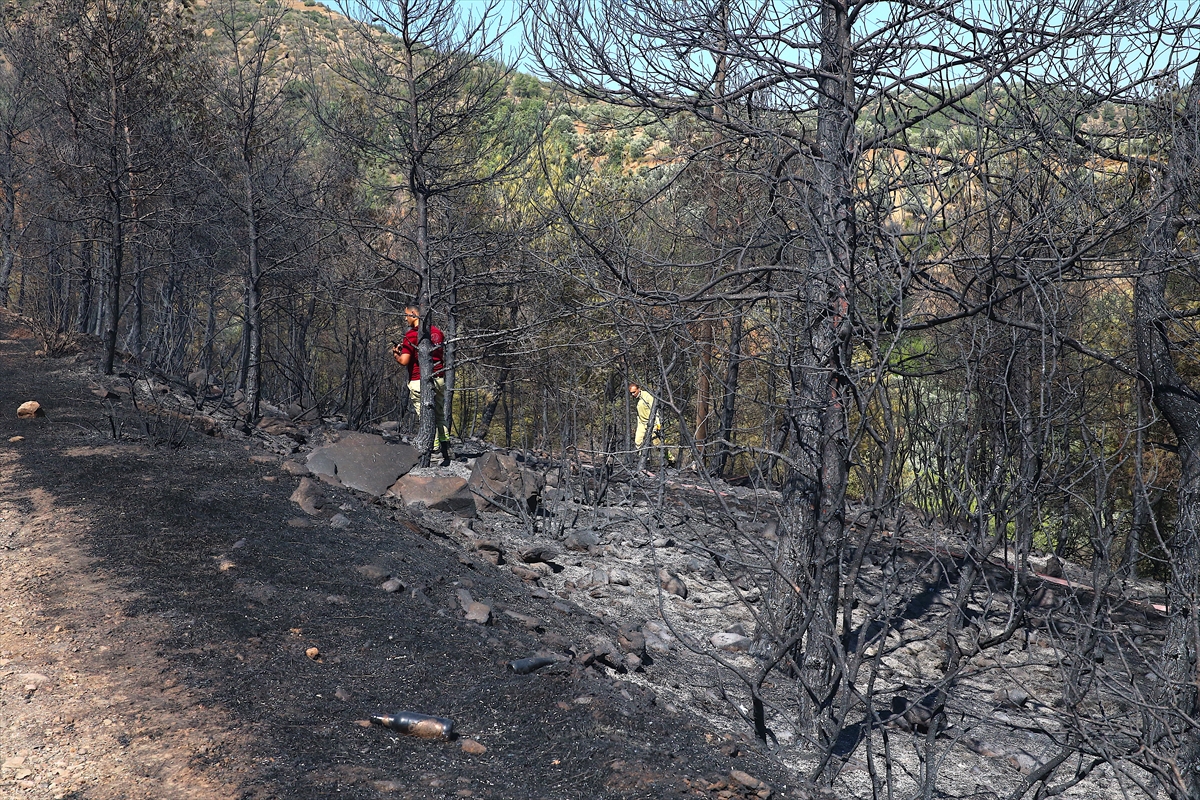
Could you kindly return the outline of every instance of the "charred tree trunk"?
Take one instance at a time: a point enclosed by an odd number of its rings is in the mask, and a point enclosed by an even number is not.
[[[795,662],[804,691],[803,717],[817,723],[817,735],[822,747],[832,746],[833,727],[817,722],[840,689],[835,673],[836,634],[845,533],[844,508],[849,465],[849,447],[846,415],[855,239],[852,170],[854,160],[852,55],[849,48],[851,22],[844,5],[826,1],[821,8],[821,73],[817,128],[818,148],[813,163],[813,184],[809,191],[809,272],[796,303],[797,353],[791,372],[790,415],[793,465],[784,489],[788,504],[785,534],[781,539],[783,585],[775,587],[778,595],[786,600],[781,618],[785,645]]]
[[[725,474],[731,454],[741,356],[741,343],[743,331],[744,314],[739,310],[733,317],[731,323],[729,352],[724,387],[721,434],[722,441],[720,454],[716,469],[719,476]]]
[[[1200,396],[1177,371],[1171,334],[1172,310],[1168,300],[1168,279],[1177,258],[1185,201],[1194,202],[1200,159],[1200,81],[1194,77],[1181,108],[1175,108],[1173,136],[1165,174],[1147,223],[1134,290],[1134,328],[1140,376],[1157,408],[1176,436],[1180,466],[1177,519],[1169,541],[1171,575],[1168,587],[1169,624],[1162,652],[1162,679],[1155,688],[1162,721],[1151,732],[1151,750],[1172,798],[1200,797],[1200,732],[1193,724],[1200,711],[1197,694],[1200,605]]]

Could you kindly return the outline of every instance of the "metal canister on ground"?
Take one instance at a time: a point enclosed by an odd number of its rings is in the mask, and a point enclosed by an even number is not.
[[[538,656],[534,656],[510,661],[508,664],[509,669],[516,674],[528,674],[547,666],[557,663],[558,659],[552,657]]]
[[[397,712],[389,714],[377,714],[370,717],[372,722],[396,731],[421,738],[448,740],[452,739],[454,735],[454,722],[449,719],[413,712]]]

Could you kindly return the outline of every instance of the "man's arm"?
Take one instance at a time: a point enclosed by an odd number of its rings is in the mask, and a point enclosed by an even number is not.
[[[407,366],[411,364],[416,353],[416,337],[411,335],[411,331],[404,336],[403,342],[393,345],[393,355],[398,364],[403,366]]]

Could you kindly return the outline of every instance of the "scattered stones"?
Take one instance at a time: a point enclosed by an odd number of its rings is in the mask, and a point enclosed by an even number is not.
[[[384,566],[377,564],[369,564],[356,567],[356,572],[367,580],[373,582],[385,580],[391,576],[391,572]]]
[[[332,518],[330,521],[330,525],[335,529],[345,529],[351,526],[352,522],[345,514],[337,513]]]
[[[492,610],[489,605],[474,600],[467,589],[457,589],[456,595],[468,621],[475,622],[482,625],[487,625],[491,620]]]
[[[660,568],[658,572],[658,576],[661,588],[669,593],[676,595],[685,600],[688,596],[688,590],[687,586],[682,579],[672,573],[665,568]]]
[[[403,583],[398,579],[394,578],[390,578],[381,584],[380,588],[389,593],[395,593],[404,591],[405,587]]]
[[[284,460],[281,465],[282,471],[293,476],[305,476],[311,474],[307,465],[297,461],[291,460]]]
[[[592,586],[605,586],[609,584],[610,580],[608,572],[602,568],[596,568],[590,572],[585,581],[585,585]]]
[[[495,565],[499,565],[505,562],[503,556],[504,552],[500,544],[493,540],[487,539],[471,539],[469,543],[470,549],[478,552],[486,560]]]
[[[545,562],[549,562],[560,555],[558,551],[552,547],[546,546],[535,546],[518,549],[518,556],[522,561],[528,563]]]
[[[462,739],[461,747],[464,752],[471,755],[481,755],[487,752],[487,747],[476,740],[467,738]]]
[[[1007,689],[1000,689],[994,692],[992,696],[993,701],[1002,707],[1011,708],[1020,708],[1024,707],[1030,698],[1029,692],[1021,688],[1011,688]]]
[[[305,653],[306,657],[313,661],[317,661],[320,657],[321,654],[318,648],[314,646],[311,646],[306,649]]]
[[[503,615],[517,622],[524,627],[530,630],[537,630],[544,627],[544,623],[538,618],[508,609],[504,609]]]
[[[519,565],[510,565],[510,570],[515,576],[524,581],[535,582],[543,576],[538,571]]]
[[[599,533],[594,530],[588,529],[574,530],[567,534],[563,541],[563,545],[568,551],[583,552],[587,552],[590,548],[598,546],[601,540]]]
[[[621,586],[630,586],[632,582],[630,577],[625,571],[618,569],[614,569],[609,572],[609,581],[613,584]]]
[[[14,443],[22,441],[25,437],[18,435],[9,438],[7,442]]]
[[[259,431],[270,436],[278,436],[287,437],[295,441],[303,443],[307,438],[303,433],[289,418],[280,416],[264,416],[259,422],[256,427]]]
[[[740,634],[728,632],[719,632],[712,635],[710,639],[712,645],[718,649],[733,652],[747,652],[752,642],[750,639]]]
[[[291,501],[296,503],[308,514],[312,516],[318,516],[321,510],[327,503],[327,499],[314,481],[307,477],[302,478],[299,485],[290,497]]]
[[[641,632],[644,638],[646,650],[663,654],[671,652],[675,638],[665,625],[652,619],[643,626]]]
[[[17,410],[17,417],[23,419],[30,419],[38,417],[44,417],[45,413],[39,402],[31,400],[21,404]]]

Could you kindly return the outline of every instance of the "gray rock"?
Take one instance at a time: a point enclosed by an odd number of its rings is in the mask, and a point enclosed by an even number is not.
[[[541,492],[545,485],[544,478],[538,473],[520,466],[514,457],[489,451],[475,460],[468,483],[480,512],[508,508],[521,503],[529,510],[536,508],[541,498]]]
[[[342,485],[336,474],[337,466],[333,457],[322,448],[318,448],[310,453],[307,458],[306,469],[307,474],[311,474],[332,485],[337,486]]]
[[[309,454],[307,463],[310,471],[326,480],[332,479],[340,484],[379,498],[404,475],[416,465],[419,459],[417,452],[407,445],[386,443],[380,436],[360,433],[347,433],[342,435],[337,442],[317,449]]]
[[[752,643],[750,639],[737,633],[723,632],[719,632],[712,635],[710,639],[712,645],[718,649],[733,652],[744,652],[748,651]]]
[[[405,587],[399,579],[394,578],[390,578],[382,584],[380,588],[389,593],[395,593],[404,591]]]
[[[404,475],[389,488],[387,494],[401,498],[406,505],[423,505],[429,509],[448,512],[464,517],[474,517],[477,513],[475,499],[463,478],[455,476],[422,476]]]
[[[640,655],[644,655],[646,648],[646,638],[644,634],[634,626],[630,625],[626,625],[619,629],[617,643],[626,652]]]
[[[385,580],[391,576],[390,571],[381,565],[371,564],[357,567],[356,571],[366,579],[373,582]]]
[[[350,519],[345,515],[340,513],[334,515],[330,522],[331,526],[336,529],[344,529],[350,527],[352,523]]]
[[[1029,692],[1021,688],[1012,688],[1008,689],[1000,689],[993,693],[992,698],[993,701],[1003,707],[1012,708],[1019,708],[1024,707],[1030,698]]]
[[[285,460],[281,465],[281,469],[286,473],[296,476],[305,476],[311,474],[308,466],[297,461],[289,460]]]
[[[563,545],[568,551],[585,552],[591,548],[600,544],[600,536],[595,530],[587,529],[571,531],[563,540]]]
[[[534,546],[518,549],[518,556],[524,563],[548,562],[559,556],[559,552],[555,548],[547,546]]]

